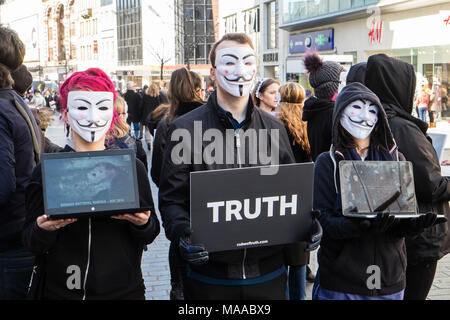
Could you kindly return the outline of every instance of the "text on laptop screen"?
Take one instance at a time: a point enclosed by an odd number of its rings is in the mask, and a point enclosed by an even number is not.
[[[47,209],[68,208],[90,206],[102,206],[123,205],[129,203],[135,203],[135,197],[136,191],[133,176],[133,166],[131,155],[109,155],[107,156],[85,157],[61,159],[47,159],[45,171]]]

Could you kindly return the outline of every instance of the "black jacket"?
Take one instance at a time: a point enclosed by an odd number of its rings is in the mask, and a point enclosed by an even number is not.
[[[36,164],[32,137],[29,126],[23,117],[16,108],[13,102],[15,100],[19,103],[27,113],[36,134],[37,138],[41,138],[41,132],[29,108],[19,95],[11,88],[0,89],[0,252],[11,250],[23,247],[21,239],[21,232],[25,218],[26,213],[25,204],[25,189],[29,182],[33,168]]]
[[[369,57],[365,81],[367,86],[378,95],[387,114],[392,132],[400,150],[407,160],[413,163],[414,178],[416,195],[418,201],[419,211],[423,213],[432,211],[439,214],[444,214],[450,219],[450,210],[448,202],[450,198],[450,178],[441,176],[441,170],[439,161],[430,137],[426,133],[429,125],[411,115],[416,81],[414,70],[411,64],[380,54]],[[421,261],[438,260],[450,251],[450,243],[448,227],[449,222],[430,227],[417,237],[407,237],[406,242],[409,264],[414,264]]]
[[[350,102],[360,99],[366,99],[375,103],[379,108],[378,132],[382,132],[378,140],[383,145],[381,149],[371,146],[366,160],[381,161],[392,161],[397,159],[395,153],[395,142],[392,138],[386,116],[377,97],[360,83],[353,83],[343,88],[337,99],[333,119],[333,147],[329,152],[325,152],[319,156],[315,163],[314,192],[313,207],[322,213],[319,220],[323,228],[323,235],[318,256],[320,285],[325,289],[344,293],[368,296],[377,296],[394,294],[404,290],[406,283],[406,249],[403,234],[393,229],[388,232],[380,233],[364,232],[359,228],[356,221],[343,216],[340,192],[339,165],[340,160],[361,160],[354,149],[344,149],[334,145],[338,140],[338,125],[343,111]],[[379,266],[381,273],[381,290],[370,290],[367,285],[367,281],[370,276],[367,271],[370,266]]]
[[[153,242],[160,230],[159,222],[155,212],[149,183],[144,166],[140,161],[136,160],[139,193],[141,206],[152,208],[148,224],[142,228],[137,227],[126,221],[103,217],[88,219],[80,219],[76,222],[54,232],[49,232],[37,227],[36,218],[44,213],[41,167],[39,165],[34,169],[32,178],[26,194],[26,204],[28,213],[23,232],[23,240],[26,248],[37,255],[45,255],[45,276],[44,299],[62,299],[81,300],[85,292],[84,285],[85,275],[87,271],[86,292],[86,299],[145,299],[145,288],[141,270],[141,259],[144,246]],[[70,266],[77,266],[81,271],[81,289],[69,290],[66,284],[71,273],[67,273]],[[69,147],[65,146],[64,152],[74,151]],[[89,247],[89,238],[91,242]]]
[[[160,180],[159,199],[159,205],[164,228],[167,236],[170,240],[177,244],[185,229],[190,227],[189,203],[190,187],[190,172],[231,168],[255,166],[249,164],[249,154],[247,153],[239,165],[238,152],[234,152],[234,164],[220,164],[214,163],[209,165],[203,162],[199,164],[183,164],[177,165],[172,162],[171,155],[173,148],[180,142],[168,140],[164,153],[163,162]],[[249,279],[261,276],[277,270],[285,265],[284,254],[285,245],[210,253],[209,261],[198,267],[190,266],[197,273],[220,279],[243,279],[243,268]],[[167,136],[171,137],[175,130],[182,128],[191,133],[191,146],[194,142],[194,121],[201,121],[202,133],[209,129],[219,129],[226,137],[226,129],[234,129],[230,119],[218,109],[216,93],[213,93],[205,105],[175,120],[170,127]],[[280,164],[294,163],[294,159],[283,124],[279,120],[258,108],[254,107],[250,98],[247,110],[246,121],[243,127],[244,131],[251,128],[256,129],[267,129],[270,134],[270,129],[279,129],[279,160]],[[236,148],[236,139],[233,139],[233,145],[224,146],[224,156],[228,148]],[[203,141],[202,149],[210,144]],[[193,149],[189,156],[194,159]]]
[[[167,123],[165,117],[158,122],[155,136],[153,148],[152,162],[151,171],[151,176],[154,183],[159,187],[159,179],[161,174],[161,170],[164,150],[167,143],[168,129]],[[187,103],[182,103],[178,110],[175,118],[177,118],[192,111],[193,110],[201,106],[202,104],[198,102],[185,102]]]
[[[334,106],[334,102],[329,100],[321,99],[312,96],[306,100],[304,104],[302,121],[307,121],[307,131],[311,149],[311,155],[314,162],[322,152],[329,151],[331,144],[331,140],[332,134],[331,130],[332,126],[332,118]]]
[[[128,116],[127,121],[128,123],[135,122],[141,122],[142,112],[142,98],[139,94],[132,90],[127,90],[123,97],[127,103],[128,107]]]
[[[156,97],[152,97],[146,94],[144,94],[142,100],[142,104],[141,111],[142,109],[141,117],[141,121],[144,125],[145,124],[149,116],[161,103],[161,99],[159,95]]]

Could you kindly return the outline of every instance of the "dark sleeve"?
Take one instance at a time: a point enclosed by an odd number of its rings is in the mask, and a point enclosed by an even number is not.
[[[146,172],[148,172],[148,166],[147,155],[144,148],[143,149],[142,141],[138,139],[136,139],[136,156],[144,165]]]
[[[159,187],[160,183],[160,178],[163,159],[163,155],[165,147],[167,143],[167,132],[168,130],[165,119],[159,122],[156,132],[153,147],[152,161],[151,172],[151,176],[154,183]]]
[[[399,146],[399,150],[405,157],[409,161],[413,162],[413,170],[417,201],[428,203],[433,202],[450,201],[450,177],[441,177],[441,167],[435,150],[432,144],[414,123],[405,122],[398,126],[394,131],[394,136],[396,141]]]
[[[150,208],[150,217],[148,223],[144,226],[138,227],[130,223],[131,233],[132,237],[139,243],[143,245],[149,244],[153,242],[155,238],[159,235],[160,231],[160,224],[155,211],[154,204],[152,196],[150,184],[148,178],[147,173],[143,164],[140,160],[136,160],[136,165],[138,180],[140,203],[140,207],[146,207]]]
[[[14,145],[13,140],[12,134],[9,129],[9,125],[7,121],[2,117],[0,117],[0,182],[0,207],[2,207],[8,202],[9,198],[14,191],[16,186],[15,167]]]
[[[329,153],[324,153],[318,157],[315,163],[313,201],[313,209],[322,211],[319,220],[325,236],[332,239],[347,239],[360,237],[361,233],[356,222],[341,215],[337,210],[337,201],[340,194],[337,194],[334,183],[334,167],[331,159]]]
[[[26,193],[25,204],[27,212],[26,218],[23,229],[22,236],[23,244],[28,250],[37,255],[49,251],[56,241],[59,230],[55,231],[47,231],[38,227],[36,220],[37,218],[45,213],[44,209],[44,205],[42,184],[41,165],[39,164],[33,169],[31,180],[26,189]]]
[[[169,240],[176,242],[183,233],[185,229],[190,227],[189,200],[190,172],[191,170],[190,165],[182,163],[178,164],[174,163],[171,154],[174,147],[183,142],[168,140],[163,154],[160,180],[159,197],[159,207],[166,235]],[[173,131],[177,129],[176,125],[172,124],[167,133],[167,137],[171,137]]]

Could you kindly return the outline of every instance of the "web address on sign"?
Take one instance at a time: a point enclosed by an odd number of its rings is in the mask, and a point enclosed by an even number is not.
[[[270,242],[267,240],[262,240],[260,241],[253,241],[237,243],[236,246],[239,247],[247,246],[256,245],[266,244]]]

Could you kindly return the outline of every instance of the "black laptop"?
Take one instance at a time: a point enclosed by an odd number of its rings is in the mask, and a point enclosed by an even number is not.
[[[51,219],[78,218],[142,212],[150,210],[150,208],[141,208],[139,202],[139,194],[136,170],[136,158],[134,149],[122,149],[118,150],[111,150],[88,152],[74,152],[43,154],[41,160],[43,183],[44,204],[45,212]]]

